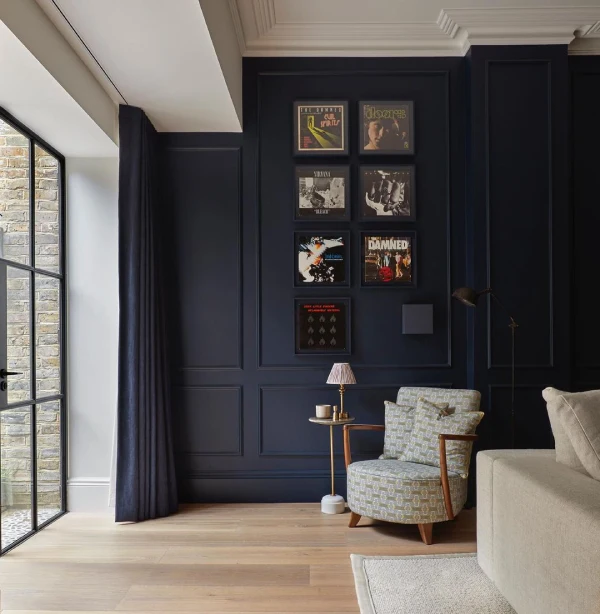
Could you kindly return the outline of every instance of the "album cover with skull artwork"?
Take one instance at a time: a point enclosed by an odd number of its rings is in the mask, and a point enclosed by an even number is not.
[[[296,325],[295,350],[297,354],[350,354],[349,299],[295,299]]]

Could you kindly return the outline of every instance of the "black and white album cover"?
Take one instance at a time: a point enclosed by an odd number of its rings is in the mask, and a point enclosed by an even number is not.
[[[341,166],[298,166],[296,170],[296,183],[295,220],[317,220],[324,221],[349,219],[350,206],[349,189],[349,168]]]
[[[412,231],[362,233],[362,286],[416,286],[415,268],[416,248],[416,233]]]
[[[360,188],[359,199],[361,211],[361,218],[385,221],[415,221],[416,217],[415,192],[415,166],[362,166],[360,170]]]
[[[349,246],[348,233],[339,232],[335,233],[325,233],[317,231],[312,233],[295,232],[296,246],[296,286],[319,285],[348,285],[348,254]]]
[[[350,326],[349,299],[329,298],[327,299],[295,299],[295,353],[300,354],[350,354]]]

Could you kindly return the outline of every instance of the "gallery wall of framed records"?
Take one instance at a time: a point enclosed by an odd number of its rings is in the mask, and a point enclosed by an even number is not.
[[[403,230],[401,223],[416,223],[416,165],[403,163],[415,153],[414,107],[413,101],[361,101],[357,103],[356,152],[360,157],[368,155],[370,164],[344,165],[338,157],[350,155],[349,128],[349,102],[343,100],[309,101],[293,102],[293,152],[296,157],[333,157],[325,163],[299,163],[295,166],[293,181],[293,221],[299,223],[311,222],[317,226],[309,231],[297,226],[294,235],[294,287],[319,290],[340,286],[351,286],[350,247],[352,236],[350,231],[332,227],[332,222],[347,223],[352,221],[353,211],[357,222],[368,224],[376,222],[388,227],[384,230],[368,231],[364,229],[356,233],[361,289],[376,287],[399,288],[416,288],[416,230]],[[294,297],[295,354],[351,354],[350,298],[321,297],[311,298]],[[327,222],[326,227],[318,228],[320,222]],[[354,194],[350,182],[355,177]],[[382,157],[376,164],[373,155]]]

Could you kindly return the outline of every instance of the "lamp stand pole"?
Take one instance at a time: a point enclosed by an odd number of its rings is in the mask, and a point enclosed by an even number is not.
[[[511,448],[515,448],[515,331],[518,326],[511,316],[511,320],[509,326],[511,330]]]
[[[342,416],[344,413],[344,400],[345,386],[344,384],[340,384],[339,392],[340,394],[340,410]]]
[[[334,470],[334,429],[333,425],[330,425],[330,454],[331,476],[331,496],[335,498]]]
[[[509,327],[511,330],[511,448],[515,448],[515,332],[518,326],[506,307],[492,290],[491,288],[487,288],[481,294],[489,294],[499,305],[509,317]]]

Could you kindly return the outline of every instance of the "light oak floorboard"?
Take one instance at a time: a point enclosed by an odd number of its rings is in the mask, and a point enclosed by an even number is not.
[[[319,504],[214,504],[182,506],[180,513],[169,518],[137,524],[115,524],[111,515],[68,514],[0,559],[0,609],[3,614],[105,614],[117,612],[124,614],[204,612],[212,614],[271,614],[275,613],[358,614],[350,558],[350,553],[393,556],[476,551],[474,510],[463,511],[455,521],[434,525],[434,545],[428,547],[421,541],[417,527],[375,522],[364,518],[354,530],[347,527],[349,515],[321,515]]]

